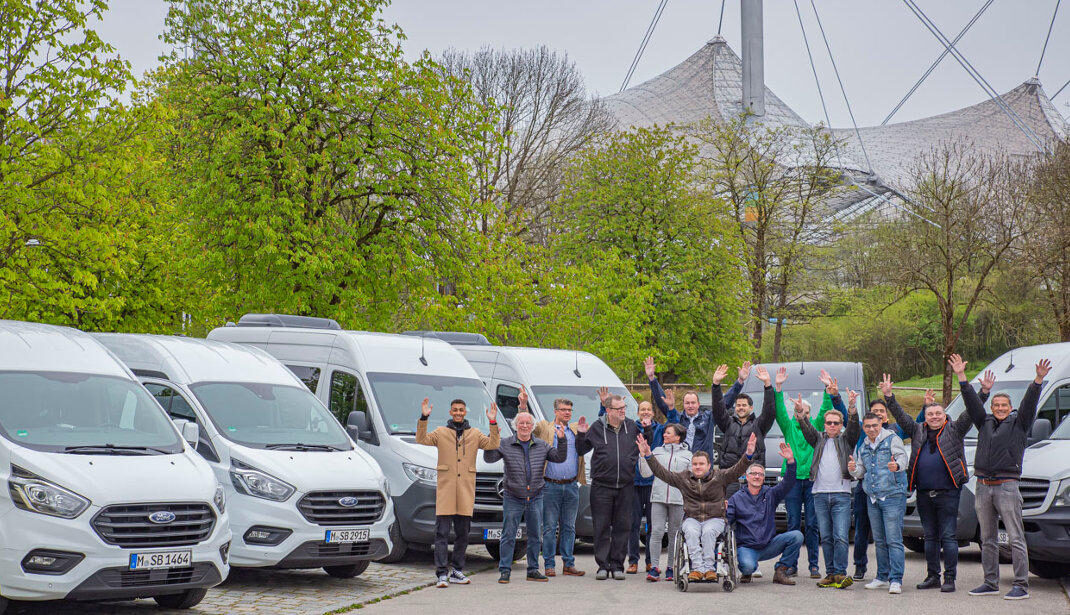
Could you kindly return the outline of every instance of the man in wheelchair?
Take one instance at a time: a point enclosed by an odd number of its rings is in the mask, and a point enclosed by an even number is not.
[[[692,566],[687,581],[717,581],[716,562],[716,546],[718,538],[725,529],[725,497],[727,486],[742,476],[756,449],[756,435],[752,433],[748,442],[746,452],[735,465],[727,469],[712,471],[709,455],[702,451],[693,452],[690,469],[674,473],[670,472],[652,456],[650,447],[641,434],[637,438],[639,449],[654,475],[681,492],[685,517],[682,527]]]

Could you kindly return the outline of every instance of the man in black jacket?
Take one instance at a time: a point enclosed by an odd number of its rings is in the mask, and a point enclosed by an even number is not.
[[[592,451],[590,501],[594,534],[596,562],[598,566],[596,580],[606,580],[611,574],[615,580],[625,580],[624,564],[631,525],[634,491],[634,474],[639,455],[637,437],[642,431],[634,421],[625,417],[627,406],[624,398],[618,395],[610,395],[606,400],[606,413],[588,428],[585,419],[581,418],[577,426],[579,432],[576,444],[578,456]],[[646,439],[652,438],[653,429],[649,428]]]
[[[765,388],[762,413],[756,417],[753,411],[753,401],[747,394],[741,394],[735,398],[734,412],[729,414],[722,397],[720,382],[715,382],[712,387],[712,412],[715,423],[724,434],[722,451],[718,461],[718,466],[723,469],[732,467],[744,455],[751,434],[755,434],[757,443],[754,458],[763,462],[765,458],[765,436],[775,422],[774,397],[771,376],[764,367],[758,366],[755,371],[758,378],[763,382]],[[727,487],[727,497],[731,497],[740,487],[740,481],[733,481]],[[741,378],[745,369],[749,374],[749,363],[745,363],[740,369]]]
[[[1010,542],[1015,584],[1003,598],[1015,600],[1028,598],[1028,558],[1022,518],[1022,500],[1018,486],[1028,436],[1037,414],[1037,406],[1043,380],[1050,370],[1050,360],[1042,359],[1035,367],[1036,375],[1024,394],[1018,411],[1014,411],[1010,396],[1005,393],[996,393],[991,398],[991,414],[986,413],[982,402],[965,376],[966,363],[957,355],[952,355],[950,363],[958,378],[966,410],[979,433],[974,465],[977,478],[975,506],[981,536],[984,583],[968,593],[972,596],[999,595],[999,549],[997,539],[998,522],[1001,518]]]
[[[548,580],[538,569],[538,556],[541,550],[541,521],[543,506],[542,492],[544,485],[544,471],[547,460],[558,464],[567,458],[567,442],[562,425],[555,426],[559,444],[553,449],[543,440],[532,436],[535,424],[533,416],[526,412],[519,412],[513,422],[517,434],[501,440],[499,449],[485,450],[484,459],[488,462],[502,460],[504,467],[503,525],[500,540],[499,583],[509,583],[516,537],[521,518],[525,519],[528,536],[527,547],[527,580],[544,582]]]

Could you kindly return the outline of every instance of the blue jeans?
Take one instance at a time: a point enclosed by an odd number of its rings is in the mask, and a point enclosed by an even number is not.
[[[928,576],[940,576],[942,558],[944,574],[956,577],[958,558],[957,526],[961,489],[928,491],[918,488],[917,493],[917,510],[923,527]]]
[[[800,549],[803,542],[803,534],[797,530],[792,530],[775,536],[762,550],[741,546],[737,548],[737,554],[740,574],[750,575],[758,568],[758,562],[775,558],[779,555],[780,559],[776,565],[777,568],[792,568],[797,562]]]
[[[543,505],[543,520],[541,546],[546,569],[555,568],[555,557],[559,544],[562,561],[565,567],[574,567],[575,524],[578,511],[579,495],[579,484],[574,482],[567,485],[547,482],[542,493]]]
[[[868,565],[868,545],[872,535],[868,510],[869,497],[864,493],[860,480],[854,490],[853,512],[854,526],[854,537],[853,562],[856,570],[865,570]]]
[[[869,521],[876,545],[877,579],[888,582],[902,582],[905,564],[905,554],[902,533],[906,502],[906,494],[899,494],[875,501],[867,501]]]
[[[815,513],[812,489],[813,482],[808,479],[799,479],[785,498],[785,506],[787,514],[787,527],[789,531],[802,529],[802,515],[804,504],[806,517],[804,541],[807,550],[809,569],[814,570],[818,569],[819,560],[818,556],[819,540],[818,522]],[[789,563],[789,568],[797,568],[797,558]]]
[[[852,497],[850,493],[844,492],[837,493],[819,493],[813,494],[815,509],[819,527],[821,544],[827,575],[846,575],[848,554],[848,535],[851,517]]]
[[[528,572],[538,571],[538,557],[541,544],[536,538],[540,533],[543,504],[543,494],[526,499],[517,498],[506,493],[504,497],[504,504],[503,511],[504,517],[500,547],[499,570],[503,572],[511,571],[517,531],[522,517],[525,521],[528,534],[526,555]]]

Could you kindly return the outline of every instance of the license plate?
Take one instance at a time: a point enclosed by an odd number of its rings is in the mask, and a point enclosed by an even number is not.
[[[353,529],[331,530],[326,530],[325,539],[325,543],[347,543],[366,542],[369,540],[370,530],[366,528],[364,529]]]
[[[781,513],[786,513],[786,507],[785,503],[782,502],[778,504],[776,508],[776,512]]]
[[[188,567],[192,565],[192,550],[183,550],[181,551],[173,551],[142,553],[134,553],[130,555],[130,561],[129,568],[132,570],[161,569]]]
[[[998,544],[1003,545],[1009,545],[1009,537],[1007,531],[1003,530],[998,530],[997,535],[997,540]]]
[[[498,528],[494,529],[484,529],[484,540],[500,540],[502,535],[502,528]],[[523,528],[518,528],[516,534],[516,540],[523,540],[525,533]]]

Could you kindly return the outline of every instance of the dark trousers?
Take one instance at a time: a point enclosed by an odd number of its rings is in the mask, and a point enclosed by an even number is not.
[[[924,533],[925,554],[927,563],[927,571],[929,575],[940,575],[942,558],[944,573],[953,576],[957,574],[958,553],[957,528],[959,502],[961,493],[960,489],[933,491],[917,489],[917,507]]]
[[[804,525],[803,513],[805,512],[805,521],[804,542],[807,552],[809,569],[814,570],[818,569],[820,547],[819,542],[818,521],[816,513],[812,491],[813,482],[808,479],[796,481],[795,485],[785,498],[785,504],[787,515],[787,531],[800,530]],[[797,568],[797,562],[793,563],[789,563],[791,568]]]
[[[624,561],[630,532],[634,494],[634,484],[618,488],[609,487],[593,484],[590,491],[590,502],[594,533],[594,548],[595,558],[599,569],[611,572],[624,570]]]
[[[854,537],[853,562],[856,570],[866,570],[868,563],[868,546],[872,535],[868,511],[868,497],[862,489],[862,483],[860,480],[854,491],[853,511],[855,532]]]
[[[437,515],[436,520],[436,531],[434,547],[434,557],[436,568],[436,576],[442,576],[448,574],[450,569],[462,571],[464,567],[469,532],[471,527],[471,516],[455,515]],[[448,553],[451,524],[455,535],[453,546],[452,556]]]
[[[633,500],[632,519],[628,545],[628,558],[630,563],[639,564],[639,551],[641,543],[641,535],[646,535],[649,539],[649,524],[651,520],[651,497],[652,485],[636,485],[635,490],[635,496]],[[648,566],[651,562],[649,545],[645,554],[645,561]],[[643,526],[642,521],[645,516],[648,525]]]

